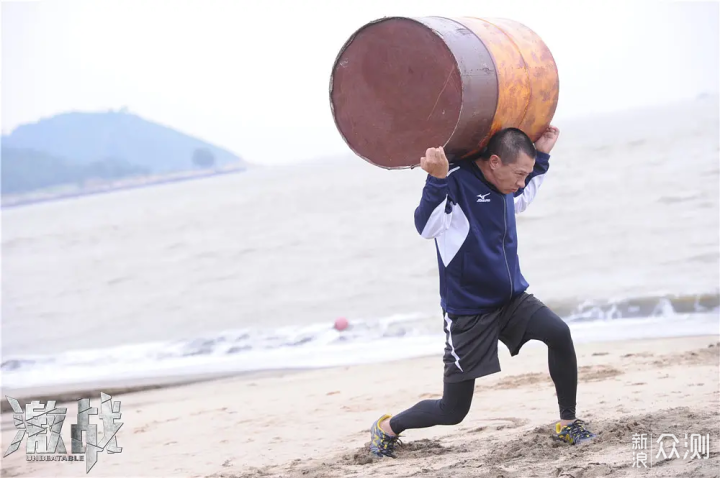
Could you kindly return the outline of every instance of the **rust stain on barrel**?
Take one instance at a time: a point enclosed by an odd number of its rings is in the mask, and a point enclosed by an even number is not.
[[[550,51],[538,35],[526,26],[513,20],[497,18],[491,18],[486,20],[502,29],[512,40],[517,47],[525,62],[531,79],[531,95],[526,114],[524,119],[517,127],[523,130],[534,142],[540,137],[554,115],[557,106],[559,95],[559,81],[556,63]]]
[[[519,50],[509,39],[506,33],[496,26],[482,19],[466,17],[456,19],[475,33],[489,51],[496,66],[498,86],[498,102],[489,133],[480,140],[478,147],[486,144],[492,134],[506,127],[519,125],[525,116],[530,96],[531,87],[526,64]]]

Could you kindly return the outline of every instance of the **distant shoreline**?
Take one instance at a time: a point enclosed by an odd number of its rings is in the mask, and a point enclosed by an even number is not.
[[[246,172],[248,168],[234,166],[228,168],[198,172],[185,172],[166,175],[158,177],[147,176],[140,178],[135,178],[126,182],[116,182],[63,193],[32,193],[13,195],[2,198],[0,209],[7,209],[38,204],[48,202],[65,200],[88,196],[142,188],[153,186],[187,181],[237,173]]]

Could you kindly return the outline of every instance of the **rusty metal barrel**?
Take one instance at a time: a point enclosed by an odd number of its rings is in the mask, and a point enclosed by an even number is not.
[[[387,17],[364,25],[344,44],[334,63],[330,83],[330,104],[335,123],[342,137],[354,153],[376,166],[388,169],[397,169],[417,166],[428,147],[443,146],[447,154],[457,157],[467,156],[483,147],[494,133],[505,127],[519,127],[535,142],[549,125],[557,106],[559,91],[558,71],[552,54],[540,37],[525,25],[509,19],[422,17]]]

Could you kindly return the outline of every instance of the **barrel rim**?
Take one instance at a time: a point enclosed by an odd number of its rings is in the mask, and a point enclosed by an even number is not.
[[[441,40],[443,39],[439,32],[422,21],[422,18],[442,18],[448,20],[452,20],[451,18],[439,16],[417,17],[393,16],[386,16],[364,24],[354,32],[343,45],[336,57],[333,63],[330,74],[329,91],[329,99],[331,114],[337,130],[345,143],[352,152],[359,157],[369,163],[377,167],[388,170],[395,170],[414,169],[421,165],[419,163],[407,166],[386,166],[374,162],[362,155],[352,147],[340,128],[335,113],[335,109],[332,96],[334,84],[334,73],[341,57],[345,51],[360,32],[378,23],[390,20],[398,19],[411,21],[421,25],[429,30]],[[455,67],[459,74],[457,58],[451,48],[442,40],[443,45],[453,57],[455,60]],[[453,134],[457,129],[460,122],[463,107],[461,102],[461,107],[453,129]]]
[[[492,63],[493,68],[497,73],[497,62],[492,50],[485,45],[483,39],[470,28],[461,21],[461,17],[451,17],[433,16],[429,18],[441,18],[452,22],[464,29],[477,39],[479,43],[484,49],[487,56]],[[462,88],[461,95],[461,107],[456,125],[450,138],[444,146],[445,148],[455,136],[463,116],[463,110],[467,107],[465,99],[467,84],[467,79],[463,77],[459,67],[461,62],[452,49],[450,49],[451,53],[455,56],[456,62],[461,79]],[[492,132],[490,123],[487,131],[478,144],[476,148],[457,157],[456,160],[465,160],[475,156],[483,149],[478,145],[488,141]],[[500,86],[499,77],[496,72],[495,77],[495,104],[493,108],[496,113],[500,98],[499,93]]]

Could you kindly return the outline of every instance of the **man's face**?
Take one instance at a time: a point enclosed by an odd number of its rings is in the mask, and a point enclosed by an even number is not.
[[[490,167],[493,174],[492,183],[501,193],[506,194],[514,193],[519,189],[525,187],[525,181],[528,175],[532,172],[534,165],[534,159],[526,154],[521,152],[515,162],[508,164],[503,164],[500,158],[494,155],[489,159],[490,163]]]

